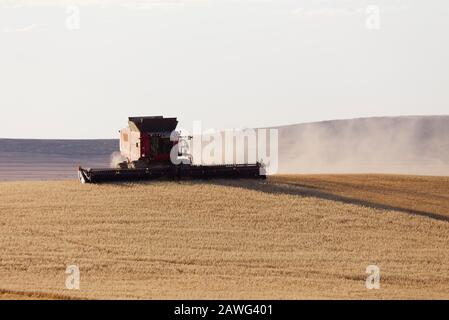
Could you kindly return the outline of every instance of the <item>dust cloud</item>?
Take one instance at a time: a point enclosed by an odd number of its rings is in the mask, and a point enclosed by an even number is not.
[[[418,116],[410,117],[364,118],[359,119],[330,121],[279,127],[279,173],[388,173],[438,175],[449,175],[449,116]]]
[[[126,161],[126,158],[122,156],[120,152],[113,152],[110,157],[110,168],[117,168],[119,164],[120,163]]]

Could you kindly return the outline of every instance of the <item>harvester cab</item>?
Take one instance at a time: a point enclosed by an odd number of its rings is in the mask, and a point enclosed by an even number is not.
[[[176,118],[164,118],[159,116],[157,117],[130,117],[128,122],[129,126],[120,131],[120,150],[122,157],[127,160],[119,164],[119,168],[139,168],[152,167],[170,164],[170,153],[173,148],[179,141],[179,134],[176,134],[175,130],[178,122]]]
[[[128,127],[120,130],[120,153],[125,160],[115,168],[85,169],[79,166],[78,171],[79,180],[83,183],[96,183],[118,181],[150,180],[159,178],[170,179],[196,179],[219,178],[251,178],[266,179],[265,170],[260,163],[248,164],[204,165],[193,164],[191,155],[183,149],[183,143],[185,139],[189,139],[193,137],[182,137],[179,132],[175,131],[178,123],[177,118],[165,118],[160,116],[152,117],[129,117],[128,122]],[[178,161],[172,161],[171,155],[174,151]]]

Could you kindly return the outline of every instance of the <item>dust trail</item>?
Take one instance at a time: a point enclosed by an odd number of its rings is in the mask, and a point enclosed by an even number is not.
[[[126,160],[126,158],[122,156],[120,152],[113,152],[110,157],[110,167],[113,168],[117,168],[119,163],[120,163]]]
[[[368,118],[345,120],[330,121],[279,127],[279,154],[280,172],[285,173],[391,173],[441,175],[449,175],[449,116],[418,116],[414,117],[400,117]]]

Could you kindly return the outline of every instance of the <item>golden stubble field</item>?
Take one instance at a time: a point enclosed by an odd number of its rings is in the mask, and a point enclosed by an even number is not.
[[[438,218],[449,218],[449,177],[445,176],[409,176],[411,175],[372,174],[320,175],[316,174],[314,175],[279,175],[269,178],[272,183],[293,185],[299,189],[303,189],[305,194],[309,194],[350,203],[355,203],[396,210],[401,210],[418,214],[432,216]]]
[[[20,298],[155,299],[251,299],[356,298],[366,299],[399,298],[449,298],[449,222],[439,216],[433,217],[406,212],[365,206],[361,203],[328,199],[321,193],[306,193],[300,176],[296,176],[288,181],[262,181],[159,182],[136,184],[98,185],[82,185],[76,182],[0,182],[0,299]],[[381,273],[381,287],[378,291],[365,289],[366,267],[372,264],[379,266]],[[78,265],[81,273],[80,291],[65,289],[67,265]],[[328,192],[322,186],[309,186],[312,191]],[[444,188],[449,189],[447,181],[442,178]]]

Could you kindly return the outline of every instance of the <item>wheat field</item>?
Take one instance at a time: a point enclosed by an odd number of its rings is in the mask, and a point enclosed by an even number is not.
[[[305,193],[321,195],[333,199],[351,203],[352,202],[375,207],[379,207],[435,217],[441,219],[449,218],[449,176],[413,176],[409,175],[375,174],[346,174],[322,175],[316,174],[314,175],[279,175],[271,177],[270,181],[274,183],[279,183],[292,185],[303,189]]]
[[[311,183],[297,176],[287,181],[263,181],[156,182],[128,184],[82,185],[74,181],[44,182],[0,182],[0,299],[242,299],[382,299],[449,298],[449,221],[441,218],[410,213],[405,210],[391,210],[323,197],[321,193],[304,192],[304,184]],[[376,264],[382,273],[380,290],[368,290],[365,286],[366,266]],[[65,288],[66,268],[70,265],[78,265],[80,270],[80,290],[69,290]]]

